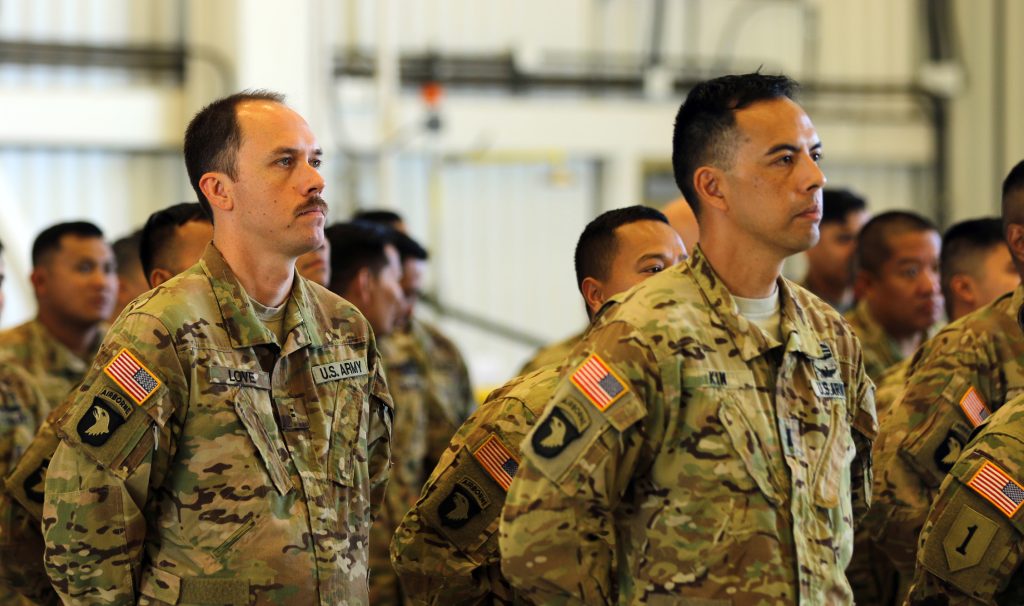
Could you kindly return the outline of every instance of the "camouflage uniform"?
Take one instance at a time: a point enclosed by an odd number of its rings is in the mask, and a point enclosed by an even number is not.
[[[533,357],[528,361],[524,365],[520,371],[520,375],[527,374],[539,369],[552,365],[563,365],[567,360],[575,347],[583,337],[585,331],[582,331],[563,340],[544,347],[537,351]]]
[[[1024,299],[1024,286],[948,325],[920,348],[913,358],[902,395],[881,420],[881,430],[873,451],[876,471],[873,504],[864,523],[874,540],[894,563],[904,582],[912,578],[918,538],[936,491],[958,457],[972,430],[1007,400],[1024,391],[1024,335],[1017,319]]]
[[[915,575],[908,603],[913,606],[945,605],[1024,604],[1024,579],[1019,572],[1024,555],[1024,453],[1024,395],[1004,404],[977,432],[942,483],[921,535]]]
[[[450,440],[460,425],[471,413],[475,406],[467,368],[458,350],[450,340],[428,324],[412,318],[407,331],[390,335],[380,341],[389,383],[396,406],[395,428],[392,441],[393,464],[382,514],[374,522],[371,532],[370,569],[370,599],[374,605],[396,605],[404,602],[398,578],[391,563],[388,548],[397,525],[408,510],[414,505],[429,474],[447,448]]]
[[[15,605],[57,602],[57,598],[42,570],[41,561],[41,538],[37,528],[31,528],[33,522],[26,516],[16,514],[10,496],[0,493],[0,577],[0,604]],[[37,428],[49,410],[49,404],[30,376],[17,365],[0,361],[0,474],[6,475],[28,446]]]
[[[459,430],[451,442],[451,446],[432,473],[419,500],[403,519],[391,543],[392,558],[406,594],[415,605],[513,604],[516,595],[501,574],[497,532],[499,516],[507,487],[517,467],[520,456],[519,445],[546,405],[558,383],[559,366],[551,366],[516,378],[492,393],[481,407]],[[464,490],[472,490],[486,501],[487,507],[464,510],[459,505],[473,503],[463,496]]]
[[[870,443],[876,430],[872,385],[864,372],[858,343],[840,316],[823,302],[787,280],[778,279],[783,344],[737,313],[736,304],[697,246],[690,260],[664,271],[627,292],[601,316],[580,345],[544,414],[522,444],[523,460],[506,499],[499,530],[503,572],[515,588],[537,603],[630,604],[848,604],[853,601],[844,571],[851,554],[854,523],[866,509],[871,478]]]
[[[905,357],[897,344],[871,314],[866,302],[861,300],[855,308],[843,315],[860,341],[863,351],[865,369],[868,375],[874,382],[878,383],[886,370],[898,363]],[[922,342],[927,339],[932,330],[922,335]]]
[[[37,318],[4,331],[0,332],[0,355],[25,369],[33,378],[52,408],[58,406],[83,378],[103,338],[102,331],[90,350],[89,358],[84,360],[80,358],[52,336]]]
[[[198,264],[132,303],[113,326],[79,392],[56,425],[61,441],[46,472],[43,517],[46,569],[62,600],[79,604],[331,604],[367,603],[367,541],[371,514],[382,498],[388,470],[391,403],[373,336],[362,316],[348,303],[296,274],[282,325],[286,336],[282,345],[255,313],[243,287],[212,244]]]

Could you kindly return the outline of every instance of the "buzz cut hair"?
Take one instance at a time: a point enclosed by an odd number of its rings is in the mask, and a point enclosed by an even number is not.
[[[938,234],[938,229],[933,222],[915,212],[899,210],[883,212],[869,220],[858,234],[855,258],[856,269],[865,271],[873,275],[879,275],[883,265],[894,254],[890,242],[893,237],[906,233],[931,232]]]
[[[669,224],[667,217],[660,210],[640,205],[636,205],[608,211],[598,216],[587,225],[580,236],[575,250],[574,261],[578,288],[582,294],[584,281],[588,276],[602,281],[607,279],[617,252],[618,244],[615,232],[621,226],[641,221],[654,221]]]
[[[153,270],[159,267],[166,267],[168,263],[167,256],[175,247],[174,235],[177,229],[189,222],[196,221],[211,223],[212,219],[202,208],[200,204],[195,202],[182,202],[157,211],[150,215],[141,233],[138,255],[147,283]]]
[[[945,301],[947,316],[951,317],[953,294],[951,287],[952,278],[957,275],[967,275],[980,279],[980,270],[989,254],[998,247],[1007,247],[1003,237],[1002,220],[993,216],[962,221],[951,226],[943,235],[940,256],[940,282]]]
[[[31,254],[33,267],[38,267],[45,263],[53,253],[57,252],[61,249],[62,239],[66,236],[70,236],[82,238],[96,238],[103,239],[104,235],[101,229],[91,222],[83,221],[57,223],[45,229],[37,236],[33,244]]]
[[[237,107],[242,103],[254,101],[266,101],[285,104],[285,95],[262,89],[249,89],[214,101],[206,106],[195,115],[186,128],[184,140],[184,158],[189,179],[203,210],[213,219],[212,210],[209,202],[199,185],[200,180],[204,174],[211,172],[223,172],[233,179],[237,178],[237,154],[242,142],[242,132],[237,117]]]
[[[731,167],[738,138],[735,113],[757,102],[785,98],[794,98],[798,85],[795,81],[783,75],[768,75],[754,72],[745,74],[723,76],[699,83],[689,93],[677,113],[674,127],[672,161],[674,176],[677,185],[699,220],[700,214],[700,201],[693,184],[695,172],[702,166],[715,166],[724,170]]]
[[[847,189],[825,188],[823,192],[823,207],[821,224],[834,223],[845,223],[851,213],[867,211],[867,202],[863,197]]]
[[[325,236],[330,244],[330,259],[331,273],[330,290],[335,293],[344,296],[352,281],[363,268],[368,268],[373,276],[377,276],[388,265],[387,246],[395,244],[394,230],[384,225],[363,221],[352,221],[345,223],[338,223],[325,228]]]
[[[1002,185],[1002,198],[1001,202],[1002,220],[1004,234],[1010,224],[1024,224],[1024,159],[1010,170]]]

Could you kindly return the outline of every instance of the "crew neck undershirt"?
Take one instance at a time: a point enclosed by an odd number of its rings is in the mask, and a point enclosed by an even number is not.
[[[781,318],[778,287],[776,287],[772,294],[765,298],[748,298],[732,295],[740,314],[770,335],[781,341]]]

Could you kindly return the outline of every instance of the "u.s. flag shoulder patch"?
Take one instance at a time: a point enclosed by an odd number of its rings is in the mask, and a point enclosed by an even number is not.
[[[991,462],[985,461],[982,466],[966,484],[977,493],[994,505],[1008,517],[1012,517],[1020,508],[1024,500],[1024,487],[1012,478],[998,466]]]
[[[601,411],[605,410],[629,391],[625,382],[596,354],[591,354],[570,376],[570,380],[584,395],[591,403]]]
[[[980,425],[991,415],[991,413],[984,401],[972,385],[964,394],[959,401],[959,405],[974,428]]]
[[[119,386],[139,405],[143,404],[160,386],[162,382],[130,352],[126,348],[122,349],[104,369],[105,373]]]
[[[492,433],[472,454],[485,470],[506,492],[519,468],[519,461],[501,441],[496,434]]]

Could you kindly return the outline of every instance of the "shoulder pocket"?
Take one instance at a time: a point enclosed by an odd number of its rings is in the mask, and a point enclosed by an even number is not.
[[[900,446],[900,454],[921,476],[922,480],[929,488],[937,489],[958,458],[961,450],[967,445],[973,428],[958,402],[970,391],[977,389],[968,383],[951,377],[938,397],[934,398],[917,427],[910,431]]]

